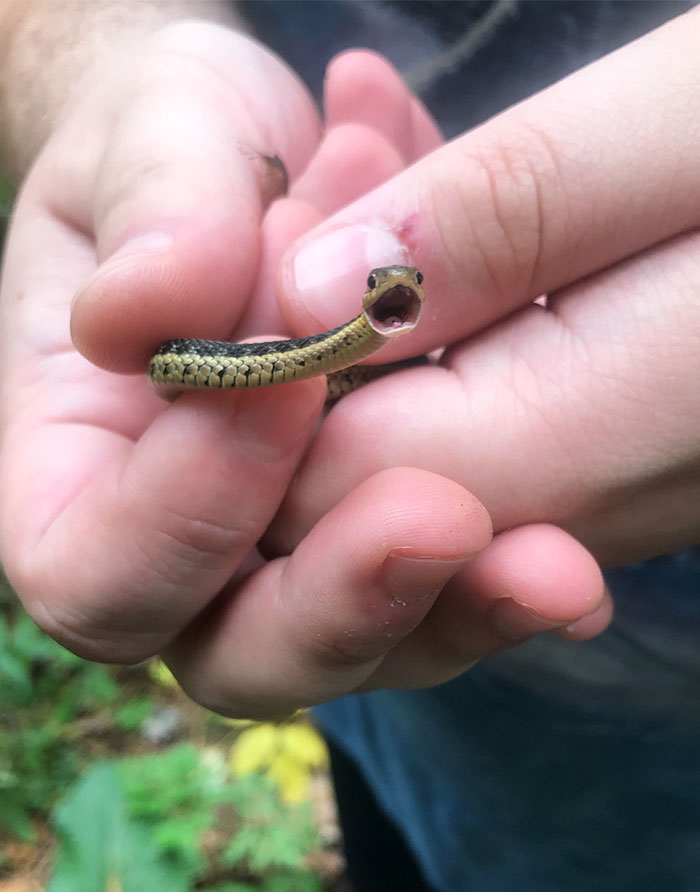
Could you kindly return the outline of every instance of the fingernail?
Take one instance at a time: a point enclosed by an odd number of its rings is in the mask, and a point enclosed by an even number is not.
[[[132,260],[133,258],[155,256],[166,253],[173,245],[173,235],[165,232],[153,232],[133,238],[128,241],[112,254],[105,258],[104,265],[110,267],[127,259]]]
[[[370,270],[379,266],[392,264],[411,265],[409,250],[385,224],[377,222],[372,224],[351,224],[330,229],[301,243],[285,261],[283,276],[285,292],[291,301],[324,325],[331,325],[357,312],[366,286],[366,279]]]
[[[492,630],[500,637],[511,641],[518,642],[524,641],[542,632],[564,628],[573,621],[559,622],[548,620],[528,606],[522,604],[511,598],[505,597],[495,602],[489,613]]]
[[[436,596],[449,580],[470,557],[466,556],[451,559],[429,558],[404,556],[393,550],[386,558],[383,565],[383,585],[393,607],[403,607]]]

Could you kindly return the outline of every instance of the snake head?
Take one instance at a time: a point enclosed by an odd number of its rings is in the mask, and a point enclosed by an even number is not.
[[[422,286],[423,276],[417,268],[405,266],[387,266],[372,270],[368,277],[367,288],[363,300],[363,311],[369,325],[378,333],[389,338],[412,329],[418,322],[425,297]]]

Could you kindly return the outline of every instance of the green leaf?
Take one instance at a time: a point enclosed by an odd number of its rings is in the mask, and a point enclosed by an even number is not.
[[[145,756],[124,760],[120,764],[120,770],[127,794],[129,810],[133,816],[156,820],[181,814],[208,813],[219,800],[222,781],[217,775],[217,770],[204,760],[196,747],[186,742],[152,756]]]
[[[214,823],[214,814],[211,810],[206,813],[197,813],[182,815],[172,819],[164,819],[155,826],[153,832],[153,839],[159,850],[177,856],[192,873],[203,869],[205,860],[201,850],[200,841],[204,832],[212,827]]]
[[[235,786],[227,788],[228,800],[238,811],[242,822],[222,855],[223,862],[232,866],[244,862],[249,869],[256,873],[269,872],[270,868],[301,869],[309,853],[319,845],[318,831],[312,819],[309,803],[291,805],[284,802],[275,783],[265,775],[253,774],[237,779]]]
[[[35,831],[31,821],[30,814],[27,808],[23,791],[0,789],[0,828],[5,828],[14,836],[26,842],[33,842],[36,837]]]
[[[163,857],[154,845],[149,831],[142,822],[129,819],[117,769],[110,763],[97,763],[72,790],[56,812],[55,823],[61,843],[57,863],[47,892],[108,892],[113,889],[122,892],[189,892],[191,879],[181,866]]]
[[[281,874],[270,877],[264,884],[260,892],[322,892],[322,883],[318,875],[308,871],[285,874]]]
[[[22,611],[18,613],[12,632],[12,645],[16,654],[28,662],[41,659],[47,660],[57,657],[64,649],[41,630],[27,614]]]
[[[259,885],[252,885],[247,883],[231,882],[227,882],[211,888],[208,892],[261,892]]]
[[[32,687],[30,673],[30,665],[11,651],[0,652],[0,685],[3,690],[3,698],[18,705],[27,702],[31,697]]]
[[[114,716],[114,722],[117,727],[125,731],[135,731],[141,728],[144,722],[150,717],[153,712],[153,703],[146,697],[135,697],[116,709]]]

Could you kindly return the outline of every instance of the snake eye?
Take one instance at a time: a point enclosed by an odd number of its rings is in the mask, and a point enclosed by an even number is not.
[[[376,277],[373,273],[371,274],[370,274],[367,280],[367,285],[369,289],[374,289],[377,285],[377,281]]]
[[[422,285],[424,278],[422,273],[418,270],[416,270],[416,273],[415,278],[418,285]]]

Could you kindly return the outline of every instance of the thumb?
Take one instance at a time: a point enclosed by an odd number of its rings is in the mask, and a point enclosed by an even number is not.
[[[92,361],[105,368],[126,372],[142,371],[151,352],[159,342],[174,337],[222,337],[230,333],[255,280],[259,250],[259,225],[266,203],[285,188],[286,171],[293,176],[304,166],[318,139],[318,118],[311,99],[295,76],[278,59],[251,40],[214,26],[188,23],[163,29],[153,41],[104,140],[105,145],[86,199],[92,220],[98,268],[75,299],[72,314],[72,334],[75,345]],[[83,130],[81,113],[75,113],[68,138],[78,141]]]

